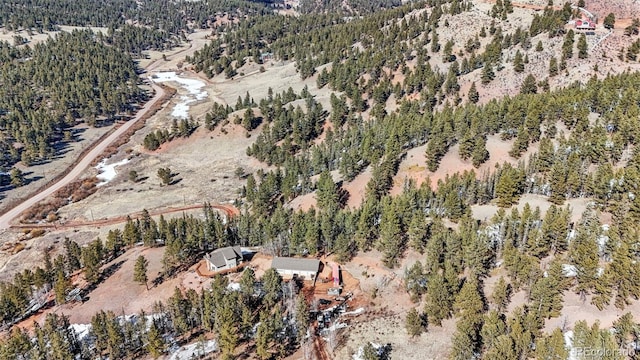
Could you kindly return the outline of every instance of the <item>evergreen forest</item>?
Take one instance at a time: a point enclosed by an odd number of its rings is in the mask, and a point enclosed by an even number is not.
[[[477,9],[474,0],[429,0],[413,2],[379,1],[302,1],[299,16],[283,16],[270,11],[271,4],[237,1],[170,2],[178,11],[163,11],[163,25],[148,22],[158,10],[152,1],[130,8],[125,2],[108,2],[114,11],[84,14],[73,21],[111,28],[104,38],[89,31],[74,31],[32,48],[0,44],[2,71],[0,94],[0,127],[3,132],[3,166],[49,158],[66,130],[81,120],[93,125],[122,112],[130,112],[144,100],[132,56],[166,44],[157,31],[179,34],[195,24],[205,25],[217,12],[237,12],[243,19],[212,28],[211,42],[185,59],[195,71],[217,80],[238,78],[247,63],[266,66],[262,56],[269,53],[277,62],[294,62],[300,79],[315,79],[315,87],[274,92],[255,100],[249,92],[232,105],[213,104],[203,123],[207,132],[226,125],[232,112],[243,111],[234,122],[255,139],[245,153],[268,167],[247,175],[236,202],[241,214],[225,222],[207,206],[203,215],[154,220],[148,213],[84,247],[67,239],[58,257],[45,253],[42,267],[17,274],[12,282],[0,284],[0,321],[12,332],[0,345],[0,359],[68,359],[159,357],[174,343],[184,344],[215,335],[223,359],[239,358],[239,347],[250,347],[259,359],[278,359],[308,346],[309,309],[295,281],[284,282],[274,270],[258,279],[250,268],[243,271],[239,291],[228,290],[228,279],[217,275],[209,291],[176,291],[167,303],[158,302],[151,314],[140,313],[128,322],[110,311],[95,314],[89,336],[77,340],[65,316],[50,315],[32,334],[11,326],[29,315],[28,306],[52,288],[58,305],[67,301],[71,275],[81,269],[90,283],[97,285],[109,275],[103,266],[137,244],[164,248],[162,275],[151,284],[190,268],[208,252],[229,245],[258,246],[273,256],[330,256],[342,263],[375,249],[386,269],[399,269],[409,251],[422,259],[405,267],[402,282],[414,308],[405,315],[405,329],[412,337],[427,336],[450,319],[455,319],[449,359],[579,359],[566,342],[567,328],[547,328],[548,321],[564,316],[566,294],[576,294],[582,303],[619,314],[611,326],[572,319],[572,346],[612,354],[611,359],[635,358],[640,324],[630,309],[640,300],[640,242],[640,143],[640,72],[629,70],[601,74],[591,62],[600,54],[590,53],[587,35],[564,25],[577,14],[569,3],[547,5],[522,26],[509,23],[515,10],[510,0],[497,0],[485,14],[489,21],[462,43],[443,37],[443,30]],[[434,174],[451,151],[477,169],[490,160],[489,138],[509,143],[509,162],[498,163],[487,172],[473,170],[448,174],[434,182],[405,179],[396,193],[399,168],[411,149],[424,148],[425,169]],[[177,137],[188,137],[199,124],[187,119],[146,135],[142,144],[150,151]],[[625,32],[627,43],[614,55],[622,69],[638,69],[639,34],[635,20]],[[45,29],[58,24],[45,15],[18,12],[0,18],[6,26]],[[349,194],[344,185],[369,173],[361,204],[347,207]],[[501,96],[486,95],[507,76],[518,82],[518,91]],[[539,74],[532,64],[537,54],[554,45],[557,50]],[[316,203],[308,210],[292,210],[290,201],[311,193]],[[592,69],[581,81],[559,82],[576,66]],[[499,208],[491,218],[476,218],[472,209],[490,204]],[[520,202],[525,197],[538,197],[550,204],[546,210]],[[569,204],[578,198],[589,202],[584,212],[576,215]],[[135,281],[146,284],[145,261],[140,259]],[[319,90],[330,91],[328,108],[317,97]],[[147,28],[123,24],[121,19],[136,19]],[[126,37],[139,31],[145,47]],[[75,6],[60,2],[60,15]],[[369,351],[367,359],[381,359],[382,355]],[[617,350],[633,348],[631,356]]]

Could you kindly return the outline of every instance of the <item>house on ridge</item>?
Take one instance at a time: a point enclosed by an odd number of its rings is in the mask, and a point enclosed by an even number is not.
[[[243,259],[242,252],[240,246],[227,247],[219,248],[205,255],[204,258],[207,264],[207,269],[213,272],[230,269],[236,267],[242,263]]]

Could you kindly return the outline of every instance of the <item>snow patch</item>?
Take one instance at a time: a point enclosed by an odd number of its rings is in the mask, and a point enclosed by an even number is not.
[[[569,350],[569,356],[567,360],[578,360],[578,355],[576,350],[573,346],[573,331],[570,330],[564,333],[564,339],[565,345]]]
[[[565,277],[576,277],[578,273],[576,266],[569,264],[563,264],[562,267],[562,271]]]
[[[362,346],[358,348],[358,350],[353,354],[352,359],[355,360],[364,360],[364,346]],[[384,346],[380,344],[375,343],[371,342],[371,344],[378,354],[379,355],[381,355],[384,350]]]
[[[227,287],[228,290],[233,291],[240,291],[241,286],[240,285],[239,283],[234,282],[230,282]]]
[[[340,329],[348,327],[346,323],[342,323],[336,322],[331,326],[326,329],[329,331],[335,331]]]
[[[353,311],[347,312],[345,312],[341,315],[343,316],[347,316],[352,315],[356,316],[361,314],[365,312],[365,309],[361,307]]]
[[[199,80],[194,79],[182,78],[177,75],[176,72],[161,72],[154,74],[151,78],[153,82],[175,82],[181,85],[188,93],[188,95],[184,95],[180,97],[181,101],[177,103],[171,113],[172,117],[185,119],[189,118],[189,104],[205,99],[208,95],[207,91],[203,90],[205,83]]]
[[[599,252],[603,253],[606,249],[606,244],[608,243],[609,239],[609,237],[605,235],[601,235],[597,237],[596,240],[598,247]]]
[[[193,343],[179,348],[176,352],[172,353],[169,359],[172,360],[179,360],[199,358],[209,353],[217,351],[217,342],[214,340],[209,340],[209,341]]]
[[[71,328],[75,333],[78,340],[81,341],[88,335],[91,328],[91,324],[71,324],[70,326]]]
[[[129,161],[127,158],[115,163],[107,165],[107,159],[103,159],[95,168],[97,169],[99,173],[96,177],[101,181],[96,186],[101,186],[106,184],[115,178],[117,173],[115,169],[117,167],[128,163]]]

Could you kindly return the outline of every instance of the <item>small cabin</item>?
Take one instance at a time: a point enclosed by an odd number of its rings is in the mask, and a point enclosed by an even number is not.
[[[595,22],[594,22],[590,20],[576,20],[575,23],[575,28],[578,30],[595,30],[596,26]]]

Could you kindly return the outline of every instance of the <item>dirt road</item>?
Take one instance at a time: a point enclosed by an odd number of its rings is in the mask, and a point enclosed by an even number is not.
[[[132,219],[141,218],[143,212],[138,212],[132,214],[119,216],[115,217],[90,221],[72,221],[61,223],[22,224],[9,225],[9,227],[13,229],[35,229],[35,228],[64,230],[92,226],[101,226],[112,225],[126,222],[128,217]],[[155,216],[204,208],[205,204],[197,204],[193,205],[190,205],[178,207],[171,207],[163,209],[149,211],[150,216]],[[232,205],[210,204],[211,208],[222,212],[229,218],[236,216],[240,214],[239,210]]]
[[[23,212],[40,201],[52,195],[57,191],[74,180],[99,156],[115,141],[126,132],[141,118],[154,107],[158,101],[162,99],[165,94],[164,89],[153,83],[151,85],[155,92],[155,96],[144,105],[138,112],[135,117],[122,125],[87,153],[72,170],[61,179],[47,188],[25,200],[8,211],[0,217],[0,231],[8,229],[12,221]]]

